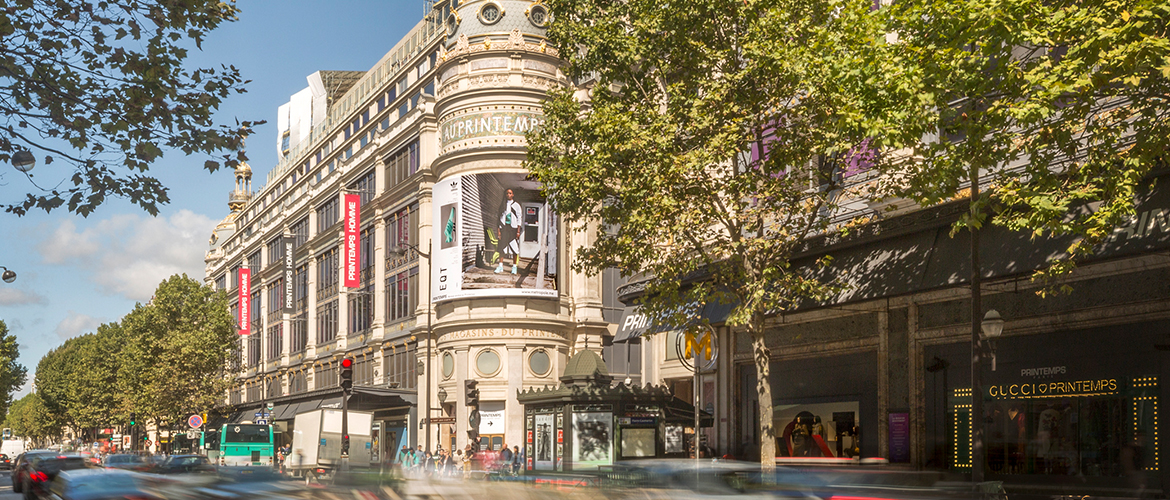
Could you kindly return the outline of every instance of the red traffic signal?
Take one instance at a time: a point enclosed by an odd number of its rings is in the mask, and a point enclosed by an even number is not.
[[[339,376],[339,384],[342,389],[347,392],[351,390],[353,383],[353,362],[352,358],[346,357],[341,360]]]

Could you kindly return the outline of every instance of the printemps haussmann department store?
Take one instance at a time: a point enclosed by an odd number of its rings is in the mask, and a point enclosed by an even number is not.
[[[345,355],[355,359],[355,390],[350,407],[374,412],[374,462],[389,460],[402,445],[461,449],[468,443],[464,380],[479,381],[482,443],[529,446],[536,420],[568,430],[577,415],[609,445],[587,461],[559,448],[547,467],[566,468],[640,458],[621,430],[639,421],[668,453],[683,453],[669,418],[622,407],[566,408],[567,422],[527,414],[517,397],[521,391],[557,386],[571,356],[586,349],[600,353],[614,384],[662,386],[682,401],[698,400],[707,417],[700,433],[717,454],[747,457],[760,448],[750,339],[723,326],[728,307],[708,306],[695,311],[715,325],[715,371],[701,377],[698,388],[678,357],[677,332],[658,331],[637,312],[638,288],[610,272],[595,277],[574,273],[566,263],[588,235],[566,231],[523,168],[527,132],[542,126],[542,102],[549,87],[569,84],[559,69],[558,51],[544,39],[550,12],[538,1],[482,0],[462,3],[441,2],[368,72],[317,71],[280,111],[276,143],[282,159],[255,190],[249,166],[238,168],[228,216],[216,228],[207,257],[207,281],[230,294],[241,327],[239,385],[229,392],[227,421],[247,421],[266,403],[284,443],[297,412],[340,406],[336,364]],[[1062,241],[1036,241],[992,227],[983,235],[984,310],[996,309],[1006,321],[995,347],[996,368],[983,370],[988,476],[1022,492],[1106,491],[1128,485],[1121,458],[1133,456],[1155,491],[1163,484],[1157,418],[1170,324],[1170,260],[1163,255],[1170,244],[1166,189],[1143,191],[1138,214],[1074,275],[1072,294],[1041,299],[1027,277],[1062,248]],[[802,260],[828,253],[852,286],[833,300],[773,318],[766,338],[772,349],[773,407],[780,455],[883,457],[899,468],[970,471],[970,344],[967,234],[948,234],[964,202],[890,212],[887,205],[858,198],[844,206],[878,219],[849,238],[814,242]],[[848,182],[872,182],[863,170]],[[241,271],[249,278],[241,298]]]

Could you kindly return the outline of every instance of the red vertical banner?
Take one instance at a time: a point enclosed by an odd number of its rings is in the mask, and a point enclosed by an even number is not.
[[[359,274],[360,248],[359,244],[360,238],[359,230],[360,224],[359,216],[360,208],[360,196],[355,194],[345,194],[344,199],[344,258],[345,262],[344,269],[344,279],[343,286],[349,288],[358,288],[360,283]]]
[[[250,335],[251,312],[250,307],[250,269],[242,268],[238,270],[238,287],[239,335]]]

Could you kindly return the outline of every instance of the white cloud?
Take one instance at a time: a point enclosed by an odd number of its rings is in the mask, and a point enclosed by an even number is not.
[[[0,306],[25,305],[43,305],[48,303],[47,299],[39,294],[5,286],[0,288]]]
[[[65,340],[84,333],[96,331],[97,327],[103,322],[101,320],[84,314],[81,314],[71,310],[67,314],[66,318],[61,321],[57,326],[55,332],[61,339]]]
[[[136,214],[115,215],[80,231],[70,220],[62,224],[36,246],[46,264],[72,265],[91,275],[91,280],[103,290],[136,301],[144,302],[150,298],[159,283],[171,275],[185,273],[192,278],[201,279],[204,275],[206,242],[217,221],[183,208],[169,217],[152,217]]]

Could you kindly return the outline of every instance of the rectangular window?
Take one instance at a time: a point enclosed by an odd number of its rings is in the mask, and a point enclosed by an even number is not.
[[[229,279],[230,285],[229,289],[233,289],[237,288],[239,284],[238,280],[239,276],[239,272],[240,266],[235,264],[231,269],[228,275]]]
[[[344,158],[347,160],[351,158],[353,155],[353,149],[352,145],[348,148],[347,148],[344,154]]]
[[[298,221],[290,228],[294,239],[293,248],[295,250],[305,243],[306,243],[309,237],[309,222],[308,217],[304,217]]]
[[[399,347],[383,353],[384,370],[387,384],[391,386],[406,389],[416,389],[417,382],[416,367],[418,360],[417,351],[404,347]]]
[[[226,275],[221,275],[215,279],[215,291],[222,291],[226,289]]]
[[[292,395],[307,392],[307,379],[305,371],[299,370],[292,373],[289,377],[289,394]]]
[[[316,211],[317,219],[317,234],[325,233],[335,224],[339,222],[340,213],[339,210],[339,199],[335,196],[331,196],[319,206]]]
[[[418,267],[413,267],[408,270],[389,275],[386,280],[386,322],[391,323],[401,321],[413,317],[417,306],[418,296]]]
[[[274,377],[266,383],[266,398],[274,398],[282,396],[281,391],[281,377]]]
[[[317,297],[318,301],[324,300],[334,296],[338,293],[339,265],[338,254],[339,254],[338,247],[334,247],[329,250],[321,254],[317,258]]]
[[[349,333],[352,335],[359,335],[368,332],[372,326],[373,320],[373,287],[366,287],[358,293],[351,293],[348,300],[348,313]]]
[[[401,148],[387,159],[386,164],[385,176],[387,189],[388,189],[404,181],[417,171],[419,167],[419,141],[415,140]]]
[[[372,168],[348,186],[349,192],[360,196],[360,202],[363,207],[367,205],[374,197],[376,189],[376,185],[375,180],[376,170]]]
[[[283,348],[283,323],[278,323],[268,327],[267,333],[267,347],[266,351],[267,355],[266,360],[271,361],[280,360]]]
[[[257,276],[257,274],[260,270],[262,265],[261,258],[261,253],[258,251],[256,251],[247,258],[248,269],[252,271],[253,276]]]
[[[273,281],[266,286],[267,298],[267,320],[270,325],[281,321],[283,317],[284,278],[282,277]]]
[[[285,248],[283,244],[283,236],[279,236],[269,241],[267,245],[267,265],[279,264],[283,261],[285,254]]]
[[[417,212],[418,204],[414,204],[397,212],[386,218],[386,240],[387,248],[401,247],[411,245],[417,245],[417,232],[411,221],[411,214]],[[406,256],[402,257],[388,253],[386,265],[388,270],[400,265],[404,260],[408,262],[418,260],[418,255],[416,251],[408,249]]]
[[[334,388],[338,386],[338,375],[337,366],[332,364],[327,364],[325,365],[316,367],[314,370],[315,388],[317,390],[329,388]]]
[[[319,345],[331,342],[336,338],[338,331],[338,319],[339,315],[338,306],[338,302],[336,298],[317,307],[317,344]]]
[[[366,357],[355,361],[353,368],[353,377],[354,385],[370,386],[374,385],[374,372],[375,360],[371,357]]]

